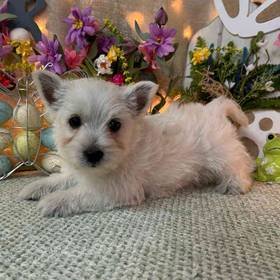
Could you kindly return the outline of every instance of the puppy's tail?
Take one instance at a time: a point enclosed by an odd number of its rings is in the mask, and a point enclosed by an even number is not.
[[[230,118],[230,120],[237,124],[238,126],[242,126],[245,127],[249,125],[249,123],[248,119],[246,115],[241,109],[239,105],[234,101],[228,98],[222,96],[215,99],[207,105],[209,106],[211,110],[214,110],[214,112],[218,112],[224,116]]]

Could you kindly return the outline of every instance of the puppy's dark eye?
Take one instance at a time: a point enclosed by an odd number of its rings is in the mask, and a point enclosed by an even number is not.
[[[74,129],[76,129],[80,127],[82,123],[81,120],[80,116],[76,115],[72,116],[68,121],[69,125]]]
[[[269,139],[267,140],[271,140],[275,137],[274,136],[273,134],[269,134],[267,138]]]
[[[111,132],[115,132],[119,131],[119,130],[121,127],[121,122],[117,119],[112,119],[108,124],[108,128],[109,128]]]

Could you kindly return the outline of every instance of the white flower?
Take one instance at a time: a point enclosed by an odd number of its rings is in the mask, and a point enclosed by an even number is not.
[[[96,71],[98,72],[97,75],[111,74],[113,73],[111,67],[111,63],[107,57],[103,54],[102,53],[94,62],[94,66]]]
[[[245,65],[246,70],[247,74],[247,75],[255,69],[257,67],[253,64],[251,64],[247,66]]]
[[[236,83],[234,82],[229,82],[227,79],[224,84],[225,84],[225,86],[229,89],[233,88]]]
[[[22,28],[16,28],[12,30],[11,30],[10,34],[8,35],[10,35],[10,39],[12,40],[21,41],[26,41],[31,39],[31,35],[30,34],[26,29]]]
[[[269,92],[272,92],[276,90],[274,89],[276,88],[272,87],[273,83],[272,81],[268,81],[265,85],[265,90]]]
[[[258,42],[257,45],[259,48],[262,48],[267,46],[268,42],[268,40],[264,40],[266,39],[263,40]]]

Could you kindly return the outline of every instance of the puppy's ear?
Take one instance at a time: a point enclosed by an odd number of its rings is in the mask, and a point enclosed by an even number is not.
[[[125,94],[126,102],[129,109],[136,115],[138,115],[143,112],[146,112],[151,103],[151,102],[155,95],[158,90],[158,85],[152,82],[148,81],[142,81],[133,85],[127,86]]]
[[[48,107],[55,111],[58,109],[57,103],[61,97],[61,95],[60,91],[62,83],[62,79],[60,78],[55,74],[45,70],[43,71],[37,71],[32,73],[32,76],[36,87],[41,97],[45,103]]]

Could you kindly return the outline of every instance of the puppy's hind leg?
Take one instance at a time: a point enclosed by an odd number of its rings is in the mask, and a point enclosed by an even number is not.
[[[20,200],[38,200],[49,193],[54,192],[58,190],[64,190],[69,188],[75,185],[73,178],[67,174],[60,173],[58,174],[53,174],[49,176],[35,181],[21,190],[18,196]]]
[[[233,159],[228,159],[226,163],[222,166],[219,178],[220,181],[218,186],[216,188],[217,191],[221,193],[236,194],[244,194],[250,191],[252,187],[253,182],[252,177],[253,166],[252,161],[249,155],[244,151],[242,146],[241,150],[235,152],[237,156],[232,155]]]

